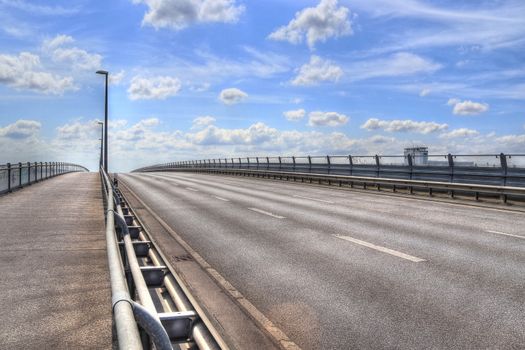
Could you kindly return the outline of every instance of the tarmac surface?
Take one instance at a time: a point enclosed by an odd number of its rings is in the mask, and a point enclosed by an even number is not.
[[[0,349],[110,349],[112,345],[111,297],[107,264],[103,202],[98,173],[70,173],[40,182],[0,197],[0,264],[1,268],[0,279]]]
[[[490,349],[516,349],[525,347],[525,302],[525,217],[523,213],[378,194],[259,179],[188,173],[136,173],[119,176],[126,184],[200,255],[293,341],[304,349]]]

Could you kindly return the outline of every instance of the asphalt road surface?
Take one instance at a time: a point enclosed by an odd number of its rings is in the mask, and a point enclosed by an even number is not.
[[[303,349],[510,349],[525,348],[525,215],[506,211],[451,204],[370,193],[259,179],[187,173],[151,173],[120,175],[132,190],[249,300]]]

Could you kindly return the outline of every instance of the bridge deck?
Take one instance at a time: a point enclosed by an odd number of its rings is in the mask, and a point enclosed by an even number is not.
[[[108,348],[112,346],[110,286],[105,245],[102,193],[101,195],[98,173],[72,173],[38,183],[0,198],[0,261],[2,269],[0,276],[0,308],[2,312],[0,319],[0,344],[5,348]]]

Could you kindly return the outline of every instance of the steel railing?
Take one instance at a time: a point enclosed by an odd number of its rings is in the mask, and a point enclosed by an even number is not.
[[[172,270],[166,265],[157,248],[147,236],[145,230],[132,210],[126,203],[119,190],[101,167],[100,171],[106,202],[106,236],[112,295],[113,314],[117,331],[118,345],[120,349],[173,349],[172,344],[185,344],[186,348],[209,349],[222,349],[203,323],[180,286]],[[170,306],[157,310],[158,305],[166,304],[153,297],[163,291],[172,299],[169,305],[173,305],[174,311]]]
[[[360,185],[363,189],[372,188],[379,190],[386,188],[390,189],[394,192],[399,192],[403,190],[410,194],[414,194],[414,192],[423,190],[432,196],[438,192],[443,192],[448,194],[452,198],[460,194],[473,194],[476,200],[480,200],[480,195],[500,198],[502,202],[506,203],[509,198],[518,200],[522,203],[525,199],[525,187],[499,186],[479,184],[471,184],[444,182],[420,180],[412,180],[388,178],[370,177],[343,175],[322,174],[265,170],[260,170],[213,168],[184,168],[170,167],[168,168],[154,168],[146,170],[140,172],[173,171],[202,172],[208,173],[238,175],[259,177],[295,181],[344,186],[345,185],[353,188]]]
[[[402,156],[377,155],[371,156],[332,156],[248,157],[223,158],[183,161],[155,165],[134,170],[135,171],[146,171],[182,168],[198,168],[233,169],[279,171],[371,177],[394,178],[412,180],[425,180],[441,182],[468,183],[525,187],[525,154],[501,154],[462,155],[458,154],[414,156],[410,155]]]
[[[89,171],[88,169],[80,165],[62,162],[20,162],[15,164],[15,163],[0,164],[0,194],[10,192],[16,189],[59,175],[72,172],[85,171]]]

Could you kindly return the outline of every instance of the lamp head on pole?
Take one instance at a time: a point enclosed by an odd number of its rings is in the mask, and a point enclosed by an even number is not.
[[[96,74],[101,74],[106,75],[110,74],[107,72],[109,71],[100,70],[96,71]]]

